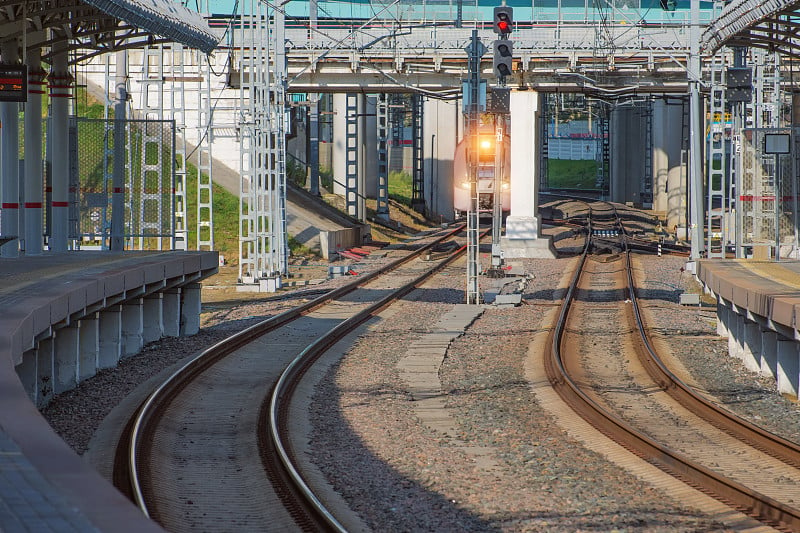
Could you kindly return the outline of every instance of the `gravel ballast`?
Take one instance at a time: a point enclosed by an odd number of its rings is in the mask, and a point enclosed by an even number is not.
[[[454,267],[405,299],[399,307],[373,325],[321,382],[310,409],[314,430],[312,459],[358,514],[374,531],[724,531],[725,527],[632,476],[567,436],[539,405],[525,378],[524,363],[532,335],[543,330],[542,320],[560,298],[559,283],[572,258],[516,260],[529,276],[524,282],[523,305],[510,308],[487,306],[485,312],[448,348],[439,376],[447,408],[457,421],[458,435],[447,435],[420,424],[398,365],[406,347],[425,333],[456,304],[463,303],[465,282],[462,270]],[[642,256],[648,308],[656,329],[667,337],[674,353],[702,387],[734,410],[795,441],[800,434],[796,405],[778,395],[772,382],[745,370],[738,360],[727,356],[727,341],[716,336],[714,308],[681,306],[678,302],[682,290],[698,290],[692,276],[682,271],[687,259],[673,256]],[[243,327],[294,305],[298,300],[283,298],[209,313],[200,334],[190,338],[166,339],[147,346],[143,353],[57,397],[43,412],[57,432],[79,453],[85,453],[92,434],[107,413],[133,389],[152,375]],[[485,448],[490,461],[478,462],[463,450],[465,445]],[[342,277],[314,287],[317,291],[348,280]]]

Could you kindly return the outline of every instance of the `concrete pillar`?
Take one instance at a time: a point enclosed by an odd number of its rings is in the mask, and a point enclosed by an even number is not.
[[[19,129],[18,125],[19,109],[19,102],[0,102],[0,167],[3,171],[0,176],[2,205],[0,212],[0,224],[3,236],[11,236],[16,237],[0,247],[0,256],[7,258],[18,257],[20,244],[20,215],[19,202],[20,198],[19,183]],[[13,38],[0,43],[0,56],[3,65],[19,65],[19,43],[17,38]]]
[[[199,332],[200,322],[201,300],[201,285],[197,282],[189,285],[182,287],[181,296],[181,327],[180,336],[189,336],[194,335]]]
[[[16,365],[15,369],[24,388],[33,403],[37,404],[37,352],[35,348],[24,352],[22,356],[22,360],[20,364]]]
[[[143,299],[143,341],[145,344],[159,340],[163,335],[163,325],[162,296],[160,292],[152,295],[148,296]]]
[[[162,306],[163,336],[176,337],[180,336],[181,330],[181,289],[172,289],[162,292]]]
[[[729,322],[732,311],[729,304],[719,297],[717,299],[717,336],[726,337],[729,335]]]
[[[686,182],[681,155],[683,139],[674,133],[682,131],[682,124],[684,111],[682,102],[677,99],[673,101],[657,100],[653,102],[652,160],[653,168],[653,209],[666,213],[668,228],[678,227],[685,228],[686,222]]]
[[[100,346],[99,348],[99,313],[93,313],[80,320],[79,325],[79,366],[78,381],[80,382],[93,376],[97,373]]]
[[[539,155],[540,117],[540,94],[534,91],[511,91],[510,102],[511,159],[510,166],[511,210],[506,222],[506,236],[501,239],[501,247],[506,258],[554,258],[555,254],[551,238],[540,236],[538,214]]]
[[[760,370],[762,374],[777,379],[777,349],[778,335],[776,332],[769,330],[762,330]]]
[[[121,357],[122,321],[122,305],[115,305],[104,310],[99,313],[99,346],[98,369],[112,368],[117,366]]]
[[[345,93],[335,93],[333,96],[333,128],[332,151],[333,194],[345,195],[346,174],[347,172],[346,135],[347,124],[346,107],[347,98]]]
[[[645,150],[650,148],[645,146],[645,124],[640,107],[618,107],[613,108],[611,115],[610,139],[611,147],[611,170],[610,197],[612,201],[623,203],[627,201],[640,202],[640,195],[641,181],[644,174],[644,156]]]
[[[781,337],[777,341],[777,387],[779,393],[791,399],[797,399],[798,395],[798,383],[800,376],[798,373],[800,369],[800,362],[798,359],[798,344],[793,340],[787,340]]]
[[[53,46],[53,55],[51,72],[48,78],[49,82],[51,119],[49,126],[52,130],[48,132],[52,140],[50,144],[52,190],[51,203],[51,213],[52,221],[50,225],[51,234],[49,244],[50,251],[59,252],[68,251],[68,231],[69,197],[68,193],[69,175],[68,109],[73,80],[68,69],[68,44],[65,37],[56,36]]]
[[[424,102],[423,124],[423,130],[426,134],[424,151],[425,201],[431,218],[437,221],[441,220],[452,221],[454,217],[453,192],[453,162],[457,142],[458,120],[460,109],[458,101],[447,101],[435,99],[429,99]]]
[[[122,305],[121,322],[122,343],[121,354],[122,358],[131,356],[140,352],[143,346],[143,298],[136,298],[127,302]]]
[[[58,329],[55,333],[55,372],[54,391],[56,395],[76,387],[78,382],[79,350],[79,338],[78,325],[74,324]]]
[[[29,255],[40,255],[43,250],[43,193],[44,183],[42,170],[43,164],[42,99],[44,92],[45,78],[46,74],[41,67],[41,51],[38,47],[27,51],[28,79],[28,99],[25,105],[24,124],[24,150],[25,158],[24,166],[24,254]]]
[[[51,336],[39,342],[36,349],[37,367],[37,372],[36,395],[37,399],[36,403],[37,407],[43,407],[54,397],[54,376],[55,372],[54,367],[54,340]]]
[[[732,319],[729,326],[730,328],[730,332],[728,345],[729,355],[743,360],[743,349],[744,327],[744,317],[736,313],[732,313]]]
[[[745,367],[752,371],[757,372],[761,371],[761,354],[762,350],[761,341],[762,337],[761,326],[757,323],[746,320],[743,325],[742,358]]]

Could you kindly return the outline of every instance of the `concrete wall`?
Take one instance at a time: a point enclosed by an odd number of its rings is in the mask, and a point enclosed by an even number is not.
[[[458,115],[460,111],[459,102],[436,100],[430,99],[425,102],[423,130],[424,140],[423,150],[424,156],[424,188],[423,195],[428,211],[429,219],[451,221],[454,215],[453,208],[453,161],[455,152],[458,128]]]

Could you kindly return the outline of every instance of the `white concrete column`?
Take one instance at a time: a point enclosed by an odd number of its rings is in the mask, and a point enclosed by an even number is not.
[[[347,127],[346,104],[347,98],[345,93],[334,93],[332,98],[333,102],[333,119],[332,124],[333,128],[332,149],[332,170],[334,182],[332,193],[340,195],[345,195],[346,173],[347,173],[346,132]]]
[[[447,101],[435,99],[424,100],[423,129],[425,133],[424,145],[424,172],[425,180],[424,189],[426,205],[432,219],[437,220],[452,221],[454,217],[453,190],[453,163],[457,140],[459,105],[459,101]]]
[[[181,330],[181,289],[170,289],[162,293],[162,306],[163,336],[176,337],[180,336]]]
[[[181,336],[190,336],[199,333],[200,322],[201,300],[201,286],[198,282],[182,287],[181,296]]]
[[[122,304],[122,314],[121,318],[122,324],[122,345],[121,354],[123,358],[131,356],[140,352],[143,346],[143,307],[142,298],[136,298]]]
[[[117,366],[121,357],[122,321],[122,312],[121,305],[115,305],[104,310],[99,313],[99,346],[98,369],[112,368]]]
[[[777,349],[778,335],[776,332],[769,330],[762,330],[761,349],[761,360],[760,369],[761,373],[777,380]]]
[[[44,90],[46,73],[41,67],[41,49],[35,48],[27,51],[28,77],[28,99],[25,105],[24,124],[24,174],[24,254],[29,255],[40,255],[43,250],[43,196],[44,182],[42,169],[43,165],[42,100]]]
[[[0,219],[3,235],[16,237],[0,247],[0,255],[5,258],[13,258],[18,257],[20,244],[20,215],[19,202],[20,198],[19,183],[19,102],[0,102],[0,166],[2,173],[0,180],[2,187],[2,210],[0,210]],[[0,42],[0,55],[3,65],[19,65],[19,43],[17,37]]]
[[[778,338],[777,343],[777,387],[779,393],[792,399],[797,399],[798,395],[798,383],[800,376],[798,373],[800,369],[800,362],[798,359],[798,344],[793,340],[785,340],[782,338]]]
[[[718,296],[717,301],[717,336],[726,337],[729,335],[729,322],[732,311],[729,304],[725,300]]]
[[[80,320],[79,325],[79,365],[78,382],[82,381],[95,375],[98,367],[99,351],[99,313],[93,313]]]
[[[555,254],[551,238],[540,236],[538,215],[538,190],[539,176],[540,96],[537,91],[512,91],[510,95],[510,109],[511,155],[510,168],[511,210],[506,222],[506,236],[501,239],[501,247],[506,258],[531,258],[538,257],[553,258]]]
[[[761,338],[762,338],[760,325],[754,322],[745,320],[743,326],[742,359],[745,367],[754,372],[759,372],[761,368],[761,351],[762,353]]]
[[[68,251],[68,230],[69,196],[68,192],[69,172],[68,109],[73,80],[68,68],[68,44],[65,37],[61,38],[56,37],[53,47],[53,55],[51,72],[48,78],[49,82],[51,119],[48,132],[52,140],[50,144],[52,194],[51,199],[51,215],[49,249],[56,252]]]
[[[681,101],[669,102],[662,100],[654,100],[653,105],[652,157],[653,171],[653,209],[667,213],[667,225],[671,230],[674,226],[685,227],[686,221],[685,213],[686,183],[681,161],[682,141],[681,136],[673,133],[682,129],[683,107]]]
[[[37,352],[35,348],[24,352],[22,356],[22,360],[20,364],[16,365],[15,369],[24,388],[33,403],[37,404]]]
[[[143,341],[145,344],[159,340],[163,335],[163,324],[162,297],[161,293],[156,293],[148,296],[143,299]]]
[[[56,330],[55,335],[55,378],[54,391],[56,395],[76,387],[78,382],[79,350],[79,336],[77,324],[73,324]]]
[[[737,313],[731,312],[732,318],[729,324],[730,332],[728,345],[729,355],[743,360],[744,317]]]
[[[37,400],[36,403],[37,407],[43,407],[54,397],[54,377],[55,373],[54,350],[54,340],[51,336],[40,341],[36,347],[37,369],[36,396]]]

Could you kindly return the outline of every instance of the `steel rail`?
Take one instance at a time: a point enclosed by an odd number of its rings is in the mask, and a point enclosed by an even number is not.
[[[662,389],[679,402],[690,407],[693,412],[720,429],[766,453],[800,469],[800,445],[764,429],[739,416],[720,405],[712,402],[695,391],[669,370],[652,346],[636,295],[636,291],[632,275],[632,269],[627,269],[629,295],[640,335],[648,357],[642,357],[641,361],[651,377]]]
[[[282,418],[281,414],[287,411],[293,391],[308,368],[329,348],[350,332],[392,303],[412,291],[431,276],[463,255],[467,246],[462,246],[433,268],[428,270],[405,285],[393,291],[352,317],[342,322],[304,349],[287,367],[278,379],[271,396],[267,415],[270,438],[279,458],[296,489],[319,511],[321,516],[334,531],[346,533],[346,529],[325,507],[305,481],[297,466],[290,447],[282,436],[288,432],[286,416]]]
[[[326,294],[253,325],[207,348],[188,361],[168,377],[150,394],[137,411],[127,441],[127,470],[129,489],[136,504],[146,516],[151,516],[145,499],[139,472],[140,467],[138,457],[142,440],[150,423],[157,418],[157,410],[173,397],[196,376],[222,358],[255,339],[302,316],[332,300],[352,291],[383,274],[398,268],[431,248],[453,236],[464,229],[463,224],[444,232],[433,240],[408,254],[369,273],[361,275],[351,283],[332,290]]]
[[[550,357],[545,357],[545,366],[549,381],[564,401],[602,433],[639,456],[660,465],[662,469],[691,484],[709,490],[721,500],[764,522],[781,525],[796,531],[800,530],[800,510],[786,505],[715,472],[647,436],[601,406],[586,394],[567,372],[561,354],[561,342],[578,282],[582,275],[592,239],[591,231],[564,299],[557,323],[551,333]],[[624,252],[629,279],[631,280],[630,250],[626,246]],[[629,295],[635,302],[635,291]]]

